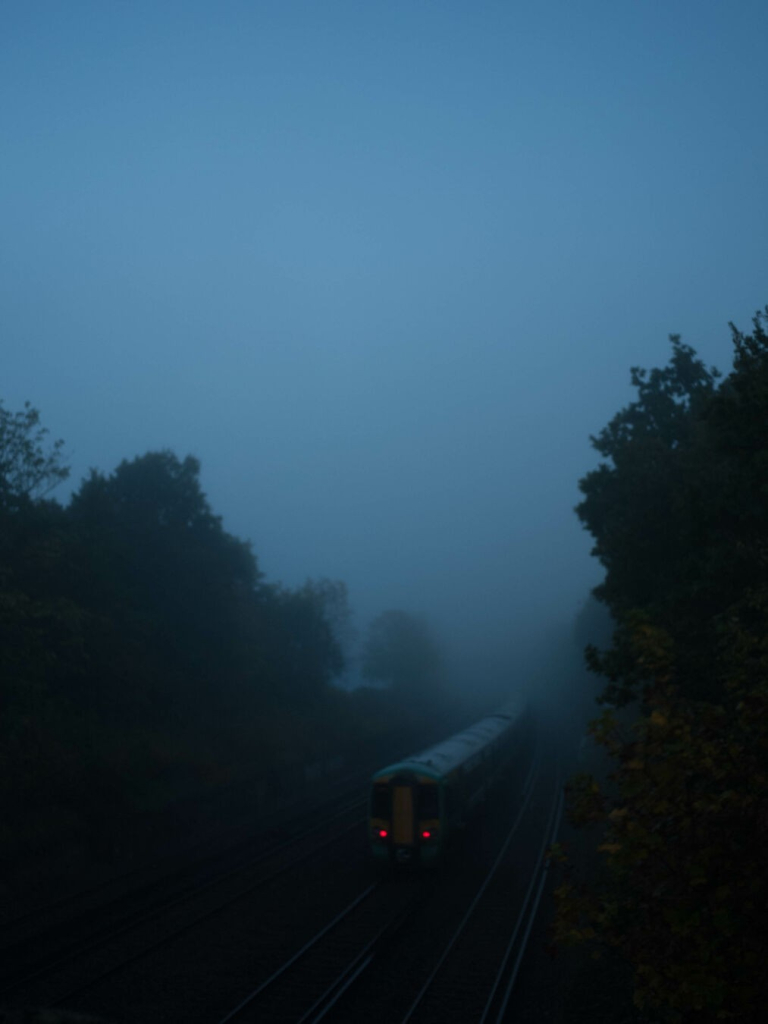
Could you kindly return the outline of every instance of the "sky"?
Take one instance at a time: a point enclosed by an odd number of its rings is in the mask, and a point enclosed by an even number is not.
[[[74,489],[91,466],[109,474],[121,460],[164,448],[201,458],[203,489],[228,530],[251,541],[266,579],[297,587],[308,577],[345,580],[359,628],[388,607],[424,614],[442,634],[477,647],[521,643],[572,617],[601,574],[575,514],[579,479],[598,462],[588,440],[630,399],[629,368],[667,363],[670,333],[680,333],[709,365],[730,368],[729,320],[744,329],[768,300],[768,63],[768,4],[761,2],[528,2],[477,0],[126,2],[3,0],[0,40],[0,397],[10,410],[30,400],[55,438],[64,438]]]

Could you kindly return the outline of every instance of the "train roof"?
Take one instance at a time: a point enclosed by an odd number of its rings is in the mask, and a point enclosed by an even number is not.
[[[507,705],[495,714],[486,717],[465,730],[421,752],[376,773],[376,777],[392,772],[393,770],[426,769],[425,774],[442,776],[451,772],[480,751],[488,744],[508,730],[511,726],[523,713],[524,705],[520,702]]]

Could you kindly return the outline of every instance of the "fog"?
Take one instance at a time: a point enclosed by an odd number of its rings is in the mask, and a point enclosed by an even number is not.
[[[345,581],[359,632],[384,609],[398,607],[427,617],[454,655],[529,650],[569,624],[601,574],[574,512],[580,478],[597,463],[588,440],[630,399],[629,367],[666,364],[671,332],[681,333],[709,365],[730,366],[729,319],[743,327],[766,300],[768,224],[765,181],[768,9],[764,3],[663,5],[459,3],[281,3],[8,3],[0,42],[2,230],[0,289],[4,318],[1,398],[10,409],[31,401],[54,437],[64,437],[73,489],[92,466],[109,473],[124,458],[164,448],[201,458],[203,489],[228,530],[251,541],[266,578],[292,586],[321,577]]]

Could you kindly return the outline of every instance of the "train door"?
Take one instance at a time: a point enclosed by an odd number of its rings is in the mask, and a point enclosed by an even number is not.
[[[415,836],[413,786],[409,781],[395,779],[393,783],[392,794],[393,839],[395,846],[413,846]]]

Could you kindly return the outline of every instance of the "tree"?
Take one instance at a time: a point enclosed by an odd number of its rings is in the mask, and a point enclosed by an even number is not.
[[[78,644],[79,612],[68,600],[62,584],[62,559],[66,530],[63,511],[57,503],[43,500],[44,496],[68,476],[69,470],[62,463],[63,440],[47,445],[48,430],[40,425],[40,414],[26,402],[23,411],[11,413],[0,403],[0,689],[6,709],[17,700],[22,707],[39,700],[46,687],[46,680],[57,657],[63,662]]]
[[[62,464],[64,441],[58,440],[47,447],[48,429],[40,426],[40,413],[26,402],[22,411],[11,413],[0,403],[0,508],[14,508],[23,502],[43,497],[67,478],[70,469]]]
[[[293,590],[275,586],[267,591],[268,604],[266,610],[270,626],[269,657],[272,672],[278,674],[272,685],[279,701],[296,705],[312,703],[322,696],[330,682],[343,671],[345,663],[343,649],[335,633],[334,612],[346,618],[346,589],[343,584],[325,580],[318,583],[308,580],[303,587]]]
[[[760,552],[748,541],[754,530],[747,523],[749,509],[760,536],[759,520],[768,505],[750,452],[749,466],[733,447],[725,447],[721,422],[742,388],[744,369],[735,370],[721,386],[716,388],[717,370],[707,371],[692,349],[672,336],[673,356],[664,370],[632,370],[632,380],[638,391],[638,399],[620,412],[592,443],[607,460],[579,482],[584,498],[575,511],[596,540],[593,552],[607,569],[604,581],[594,592],[607,605],[618,627],[611,650],[602,656],[590,649],[590,665],[610,679],[609,701],[627,701],[640,692],[646,680],[642,665],[632,654],[633,635],[649,619],[665,629],[678,654],[682,684],[692,696],[714,697],[721,687],[713,624],[721,612],[759,578]],[[759,316],[756,320],[756,338],[762,330]],[[759,418],[761,410],[755,406],[750,413]]]
[[[201,489],[199,460],[160,450],[121,463],[111,475],[92,470],[64,508],[43,495],[67,474],[61,463],[61,441],[48,450],[36,411],[14,416],[0,409],[0,717],[0,804],[4,865],[16,866],[54,840],[108,853],[136,808],[173,799],[179,775],[187,786],[282,766],[276,778],[299,779],[305,761],[338,753],[359,731],[355,723],[344,731],[346,696],[329,685],[343,668],[350,616],[346,587],[338,581],[310,580],[296,591],[265,583],[250,545],[226,532]]]
[[[261,577],[250,545],[228,534],[212,511],[199,483],[200,462],[191,456],[181,459],[167,450],[123,461],[109,478],[93,470],[72,498],[69,512],[73,535],[75,571],[72,584],[79,601],[97,615],[102,626],[93,636],[94,669],[98,664],[103,678],[129,676],[139,714],[151,699],[157,713],[198,715],[202,704],[230,700],[232,681],[244,673],[243,606],[251,602]],[[108,701],[117,710],[123,705],[114,689]]]
[[[574,825],[601,827],[602,882],[591,886],[578,883],[571,869],[555,893],[558,910],[554,936],[565,945],[590,939],[618,952],[633,968],[635,1003],[640,1009],[654,1011],[654,1019],[699,1024],[723,1020],[760,1020],[768,991],[764,968],[768,942],[768,929],[763,911],[768,893],[763,863],[768,831],[765,796],[768,780],[768,643],[764,636],[751,645],[750,660],[760,663],[761,681],[745,685],[739,678],[737,653],[726,697],[719,703],[696,701],[681,696],[678,689],[660,682],[645,694],[640,717],[630,726],[622,726],[611,709],[592,725],[593,734],[615,762],[609,785],[601,785],[590,775],[577,776],[569,785],[570,818]],[[673,674],[675,667],[651,629],[638,646],[638,656],[652,660],[659,678]]]
[[[223,530],[220,517],[213,514],[199,481],[200,463],[191,455],[181,460],[169,450],[149,453],[130,461],[124,460],[109,478],[94,470],[71,499],[71,514],[74,524],[91,540],[97,539],[124,555],[120,585],[124,587],[133,581],[143,587],[141,599],[153,598],[150,593],[162,579],[161,590],[170,585],[182,599],[191,573],[196,574],[196,586],[254,589],[261,577],[249,544],[232,537]]]
[[[342,659],[346,662],[349,650],[356,640],[356,633],[352,620],[352,613],[349,602],[348,588],[343,581],[322,578],[317,580],[308,579],[305,584],[303,590],[307,595],[311,595],[313,599],[322,609],[322,615],[341,654]]]
[[[689,533],[682,518],[684,507],[680,469],[698,440],[697,419],[712,397],[718,373],[714,368],[708,372],[693,350],[674,335],[670,338],[673,351],[668,367],[650,371],[632,367],[631,380],[638,393],[637,400],[618,413],[591,442],[605,460],[578,483],[585,497],[575,511],[596,540],[593,552],[607,569],[605,582],[596,591],[614,613],[654,599],[663,588],[663,582],[675,576],[672,566],[680,555],[679,541]]]
[[[371,623],[363,652],[362,674],[368,679],[386,684],[404,700],[417,701],[432,694],[437,685],[441,664],[438,648],[425,621],[404,611],[392,610],[382,613]]]
[[[768,932],[763,911],[768,895],[762,855],[768,835],[765,793],[768,786],[768,428],[768,309],[756,315],[751,336],[732,330],[735,351],[733,371],[718,387],[689,350],[673,338],[673,361],[666,371],[632,372],[640,399],[615,417],[594,443],[613,465],[603,464],[580,483],[586,498],[576,510],[597,541],[595,549],[607,572],[599,591],[617,625],[608,651],[589,650],[590,665],[608,678],[603,702],[620,707],[634,701],[634,720],[624,726],[612,708],[592,725],[592,732],[612,757],[616,768],[605,786],[586,774],[571,783],[571,816],[575,823],[602,826],[603,882],[589,887],[577,883],[571,871],[557,892],[556,934],[562,941],[591,939],[619,951],[634,969],[636,1004],[662,1019],[686,1024],[761,1019],[768,992],[763,964],[768,953]]]

